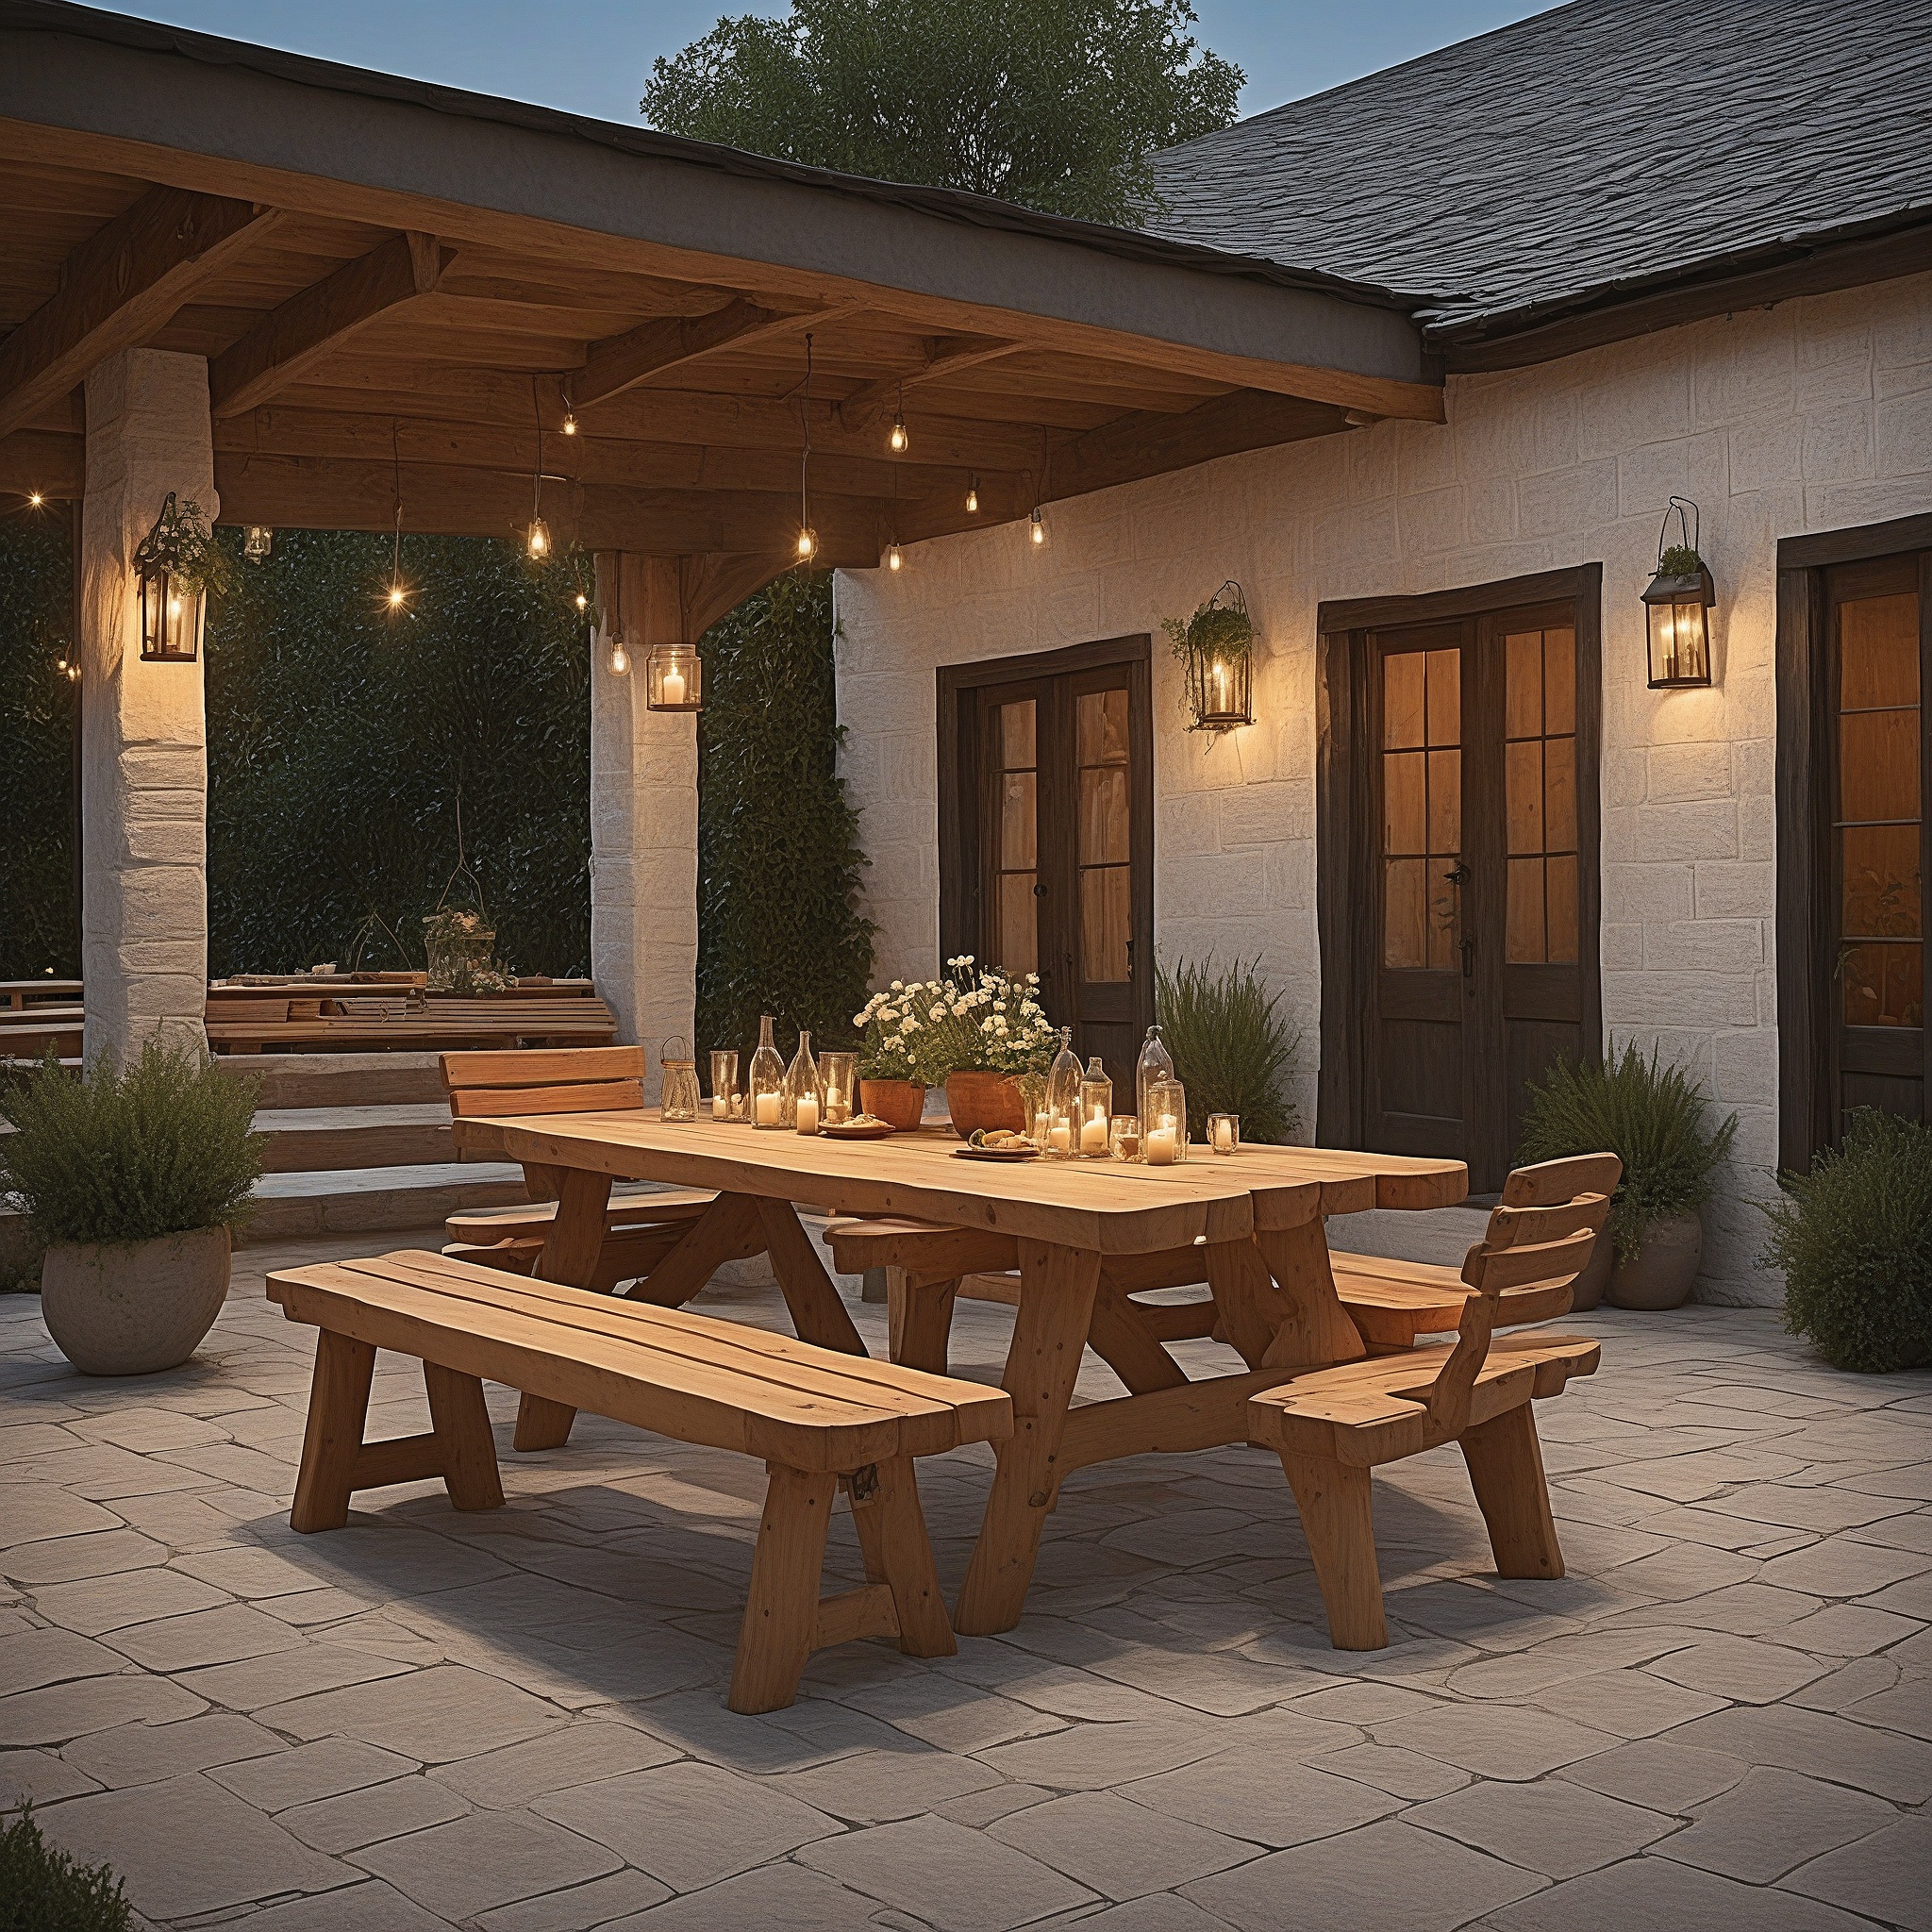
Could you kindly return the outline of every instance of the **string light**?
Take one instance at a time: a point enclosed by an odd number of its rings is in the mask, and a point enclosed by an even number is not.
[[[580,613],[588,610],[589,605],[589,596],[580,589],[575,594],[575,608]]]
[[[38,490],[34,490],[28,493],[27,502],[29,508],[37,509],[44,507],[45,499],[43,492]]]
[[[810,438],[811,381],[813,362],[813,335],[808,331],[805,337],[806,367],[803,387],[803,438],[801,466],[801,515],[795,553],[800,563],[810,562],[818,553],[818,538],[810,523],[808,508],[808,466],[811,448]]]
[[[901,385],[893,422],[889,438],[889,448],[895,454],[903,454],[908,449],[909,441],[904,417],[903,401],[903,385]]]
[[[889,570],[896,573],[903,569],[903,556],[901,545],[894,541],[889,544],[886,554],[886,562]]]
[[[620,636],[615,636],[612,641],[609,656],[609,669],[613,675],[623,675],[628,673],[629,659]]]
[[[976,476],[970,480],[965,501],[965,510],[970,515],[976,515],[979,511],[979,497],[977,489]]]
[[[1029,533],[1031,543],[1037,547],[1044,546],[1048,540],[1041,510],[1037,505],[1031,512]]]
[[[401,579],[400,565],[400,538],[403,516],[398,425],[392,417],[392,447],[394,514],[391,577],[386,595],[387,609],[392,613],[404,608],[408,594]]]
[[[565,413],[560,432],[567,437],[575,437],[578,432],[578,425],[567,390],[564,393]]]
[[[533,512],[526,535],[526,553],[533,561],[543,561],[551,553],[551,538],[548,526],[541,513],[541,494],[542,476],[542,422],[537,377],[532,375],[533,413],[536,425],[536,459],[533,476]]]
[[[608,575],[609,608],[606,618],[609,640],[608,663],[610,674],[615,676],[625,676],[629,669],[629,658],[624,641],[623,599],[623,558],[616,558]]]

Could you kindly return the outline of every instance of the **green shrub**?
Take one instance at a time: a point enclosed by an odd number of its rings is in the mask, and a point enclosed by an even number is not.
[[[1557,1060],[1541,1082],[1529,1082],[1519,1163],[1528,1164],[1589,1153],[1614,1151],[1623,1161],[1623,1176],[1613,1201],[1608,1225],[1620,1260],[1634,1256],[1649,1225],[1658,1219],[1702,1207],[1713,1191],[1713,1174],[1730,1147],[1738,1124],[1734,1113],[1711,1129],[1707,1124],[1707,1102],[1680,1067],[1661,1067],[1656,1050],[1647,1062],[1632,1043],[1619,1057],[1613,1050],[1601,1066]]]
[[[28,1077],[13,1079],[0,1094],[0,1109],[18,1131],[0,1138],[0,1182],[25,1212],[33,1236],[45,1242],[128,1242],[234,1222],[261,1166],[262,1137],[250,1131],[258,1083],[223,1073],[212,1060],[151,1041],[125,1075],[104,1055],[78,1079],[65,1075],[51,1057]]]
[[[81,1868],[69,1855],[46,1844],[28,1807],[13,1822],[0,1822],[0,1932],[127,1932],[131,1914],[123,1893],[123,1881],[114,1877],[107,1866]]]
[[[1789,1332],[1807,1337],[1833,1367],[1870,1374],[1909,1368],[1932,1360],[1932,1126],[1866,1108],[1851,1115],[1841,1147],[1819,1154],[1809,1174],[1780,1175],[1785,1199],[1765,1208],[1773,1229],[1759,1265],[1782,1270],[1786,1278],[1785,1324]]]
[[[1266,989],[1255,966],[1237,959],[1223,972],[1181,962],[1172,973],[1157,964],[1157,1011],[1164,1040],[1187,1093],[1191,1139],[1205,1140],[1208,1115],[1215,1111],[1239,1114],[1243,1141],[1287,1143],[1299,1125],[1297,1111],[1284,1092],[1298,1041],[1278,1008],[1282,993]]]

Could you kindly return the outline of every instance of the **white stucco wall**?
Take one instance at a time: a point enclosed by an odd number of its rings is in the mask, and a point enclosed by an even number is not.
[[[1778,538],[1932,510],[1932,276],[1922,275],[1707,321],[1514,373],[1451,378],[1445,425],[1399,423],[1247,455],[1049,508],[1050,544],[1036,552],[1016,525],[912,547],[904,571],[840,575],[839,713],[849,733],[841,768],[862,817],[880,978],[932,972],[939,949],[934,667],[1145,630],[1156,631],[1156,929],[1161,957],[1258,956],[1304,1033],[1296,1099],[1313,1122],[1320,967],[1314,905],[1315,616],[1323,599],[1417,593],[1593,562],[1604,565],[1602,952],[1606,1028],[1685,1059],[1740,1124],[1732,1168],[1711,1212],[1703,1292],[1719,1299],[1770,1300],[1774,1285],[1752,1268],[1775,1158],[1774,555]],[[1674,491],[1700,505],[1703,550],[1717,581],[1716,686],[1707,691],[1648,691],[1641,606],[1666,500]],[[1158,618],[1187,612],[1228,576],[1241,581],[1259,631],[1253,727],[1219,740],[1183,732],[1178,673],[1158,638]]]

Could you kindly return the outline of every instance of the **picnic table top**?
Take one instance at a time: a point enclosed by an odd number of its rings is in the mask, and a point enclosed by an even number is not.
[[[1460,1161],[1322,1148],[1246,1145],[1225,1158],[1196,1144],[1181,1165],[1152,1167],[1108,1160],[1033,1160],[1010,1163],[956,1158],[964,1144],[948,1127],[928,1126],[884,1140],[858,1141],[710,1121],[667,1124],[650,1108],[612,1112],[457,1120],[455,1141],[466,1153],[792,1201],[835,1212],[908,1216],[1108,1254],[1149,1253],[1207,1240],[1235,1241],[1259,1229],[1295,1227],[1322,1216],[1378,1208],[1430,1208],[1458,1203],[1467,1193],[1467,1170]]]

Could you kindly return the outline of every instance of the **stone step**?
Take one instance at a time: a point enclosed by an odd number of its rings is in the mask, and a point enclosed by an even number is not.
[[[378,1106],[304,1107],[258,1108],[254,1118],[257,1130],[267,1136],[263,1165],[267,1173],[287,1174],[455,1162],[456,1156],[446,1101],[439,1100]]]
[[[521,1167],[507,1163],[431,1162],[418,1164],[265,1174],[251,1193],[251,1216],[238,1238],[238,1244],[258,1246],[288,1239],[319,1234],[433,1229],[441,1246],[442,1222],[453,1212],[526,1202],[527,1197]]]
[[[235,1055],[217,1057],[215,1064],[227,1074],[258,1078],[258,1108],[269,1109],[380,1106],[444,1102],[438,1068],[439,1056],[432,1052]]]

